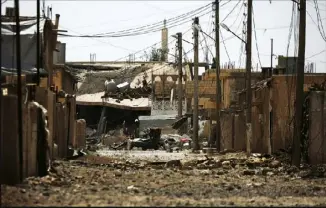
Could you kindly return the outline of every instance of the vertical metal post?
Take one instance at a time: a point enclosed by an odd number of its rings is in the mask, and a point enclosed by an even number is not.
[[[178,117],[181,118],[182,116],[182,108],[183,94],[182,79],[183,75],[182,68],[182,33],[177,33],[178,41],[178,53],[179,51],[178,58],[178,76],[179,74],[178,81]]]
[[[195,150],[199,150],[198,131],[199,131],[198,124],[198,80],[198,37],[199,33],[197,28],[195,26],[194,28],[194,101],[193,120],[193,138],[194,144],[193,149]],[[199,18],[197,17],[195,17],[194,21],[194,25],[198,25],[199,23]]]

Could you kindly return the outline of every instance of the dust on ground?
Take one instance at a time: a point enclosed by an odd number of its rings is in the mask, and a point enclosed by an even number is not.
[[[3,205],[8,206],[104,206],[213,206],[221,205],[244,206],[290,206],[301,205],[308,206],[315,205],[326,206],[326,191],[325,168],[304,166],[300,168],[293,167],[287,164],[283,157],[277,158],[259,155],[248,158],[242,153],[231,153],[214,156],[206,156],[202,154],[185,153],[179,157],[173,156],[172,160],[166,161],[166,157],[151,156],[138,158],[137,155],[146,154],[136,152],[128,154],[122,151],[115,155],[110,153],[106,156],[89,155],[71,161],[55,161],[53,169],[48,176],[41,178],[27,178],[23,184],[14,187],[2,185],[1,197]]]

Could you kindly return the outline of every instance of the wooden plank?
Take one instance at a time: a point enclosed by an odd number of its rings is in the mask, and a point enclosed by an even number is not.
[[[55,127],[54,120],[55,110],[56,96],[51,90],[47,91],[47,105],[48,123],[49,135],[48,140],[49,144],[50,154],[51,158],[53,158],[54,140],[54,125]]]
[[[64,143],[65,139],[63,134],[64,132],[64,127],[65,123],[64,120],[63,109],[62,104],[58,103],[56,103],[57,118],[56,121],[56,139],[58,147],[58,156],[59,158],[63,158],[64,156],[64,149],[65,145]]]
[[[76,117],[76,102],[75,97],[67,99],[69,100],[68,104],[70,107],[70,111],[68,117],[69,115],[69,143],[74,147],[78,147],[78,145],[76,139],[75,131],[76,127],[75,128],[76,122],[75,123]]]
[[[62,137],[63,143],[62,141],[63,145],[63,156],[64,158],[67,157],[68,145],[69,139],[68,137],[69,133],[68,135],[68,130],[69,122],[68,124],[69,113],[67,105],[63,105],[63,117],[64,121],[63,132],[63,139]]]
[[[28,126],[30,133],[29,147],[28,164],[28,176],[36,176],[37,174],[37,129],[37,107],[34,105],[30,105],[29,108],[29,117],[30,115],[29,122],[29,126]]]
[[[29,145],[29,141],[31,136],[31,132],[29,128],[30,118],[28,106],[25,106],[24,104],[23,109],[23,147],[23,176],[25,179],[28,175],[28,169],[29,163],[28,165]]]

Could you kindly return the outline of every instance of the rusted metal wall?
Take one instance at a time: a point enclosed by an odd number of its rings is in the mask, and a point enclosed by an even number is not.
[[[1,177],[1,184],[17,184],[20,180],[20,176],[19,172],[20,168],[19,163],[19,155],[18,136],[17,131],[18,133],[17,110],[17,97],[12,95],[8,96],[2,96],[1,117],[0,123],[1,125],[1,130],[0,134],[1,140],[1,165],[0,169]]]
[[[273,111],[273,123],[272,130],[273,132],[272,137],[273,145],[272,150],[276,151],[282,148],[286,148],[292,145],[293,130],[294,118],[294,111],[295,91],[296,77],[289,75],[277,75],[273,76],[272,83],[272,94],[271,103]],[[321,84],[326,78],[326,74],[324,75],[305,75],[304,81],[305,85],[305,92],[314,83]]]
[[[308,148],[309,160],[311,164],[317,164],[326,163],[326,91],[315,91],[310,93],[310,107],[309,118],[310,122],[309,127],[309,144]]]

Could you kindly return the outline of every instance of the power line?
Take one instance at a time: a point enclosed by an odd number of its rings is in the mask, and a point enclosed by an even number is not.
[[[320,34],[323,39],[326,40],[325,36],[324,35],[318,27],[317,23],[316,23],[310,13],[307,11],[307,13],[310,18],[313,22],[319,31]]]
[[[139,50],[132,54],[135,55],[141,52],[146,51],[146,50],[151,48],[157,45],[158,44],[162,43],[162,41],[160,41],[143,49]],[[116,62],[123,59],[128,57],[130,55],[126,55],[128,56],[125,56],[116,60],[115,62]],[[188,33],[191,29],[190,27],[189,29],[184,32],[183,34],[184,34]],[[177,40],[173,39],[172,41],[167,44],[170,44],[172,43]]]
[[[176,20],[180,19],[184,19],[188,16],[194,16],[194,13],[196,13],[200,11],[204,11],[208,9],[211,4],[211,3],[209,4],[205,4],[207,5],[198,8],[189,12],[179,15],[175,17],[170,18],[166,20],[166,24],[170,24],[168,23],[173,22]],[[94,35],[104,35],[118,33],[122,33],[128,31],[138,30],[143,29],[147,27],[149,27],[151,28],[155,26],[155,27],[157,26],[161,27],[162,25],[162,21],[161,21],[154,23],[138,27],[124,30],[113,32],[99,33]]]
[[[92,37],[96,38],[113,37],[118,37],[133,36],[145,34],[159,31],[163,29],[162,22],[157,22],[155,23],[135,28],[128,29],[119,31],[109,32],[90,35],[79,35],[81,36],[75,35],[65,34],[59,33],[58,35],[62,36],[63,37]],[[192,18],[192,17],[196,16],[200,17],[205,15],[208,13],[201,14],[201,13],[206,11],[212,3],[211,3],[191,11],[187,13],[166,20],[167,28],[171,28],[191,21],[193,20],[183,21],[188,18]],[[226,2],[221,7],[229,3],[230,1]],[[181,22],[180,24],[176,24],[174,23],[178,23]]]
[[[241,1],[242,0],[238,0],[237,4],[233,7],[229,13],[227,14],[221,22],[224,22],[228,17],[232,12],[233,14],[233,12],[238,6]]]
[[[90,37],[88,36],[95,37],[117,37],[132,36],[144,34],[158,31],[164,28],[164,27],[160,21],[159,23],[155,23],[136,28],[124,30],[113,32],[101,33],[92,35],[82,36],[75,36],[71,35],[61,34],[59,34],[63,36],[74,37]],[[203,16],[207,14],[207,13],[201,14],[206,11],[209,7],[207,6],[211,4],[209,4],[205,6],[193,11],[186,13],[186,17],[184,14],[184,17],[179,17],[183,15],[181,15],[177,17],[168,19],[166,22],[166,28],[170,28],[189,22],[189,18],[191,18],[197,15],[199,16]],[[176,24],[176,23],[180,23],[181,24]]]
[[[255,27],[256,29],[255,20],[254,10],[252,7],[253,19],[253,31],[254,29],[255,42],[257,53],[260,66],[261,68],[262,66],[261,61],[259,53],[258,43],[256,31]]]
[[[317,16],[318,29],[322,36],[325,41],[326,41],[325,31],[324,30],[322,21],[321,23],[321,18],[318,4],[316,0],[313,0],[315,5],[315,8]]]
[[[97,38],[106,38],[111,37],[111,38],[115,37],[119,37],[134,36],[146,34],[161,31],[162,29],[163,28],[158,28],[154,30],[146,30],[138,33],[134,33],[118,35],[111,35],[93,36],[87,35],[82,36],[74,35],[60,34],[62,33],[58,34],[63,37],[71,37],[90,38],[88,37]],[[190,20],[184,21],[178,24],[176,24],[166,27],[168,28],[172,28],[189,22],[192,21],[191,18]],[[208,12],[205,13],[198,16],[199,17],[201,17],[208,14]]]
[[[321,51],[306,58],[307,59],[309,59],[319,55],[325,52],[326,52],[325,48],[324,50]]]
[[[229,60],[229,63],[231,63],[231,60],[227,49],[226,45],[224,41],[224,38],[220,29],[220,33],[222,40],[226,53]]]
[[[238,29],[240,26],[242,22],[242,31],[241,38],[244,39],[245,39],[246,29],[246,9],[244,8],[243,18],[242,16],[239,26],[238,24]],[[242,62],[242,58],[244,46],[244,44],[241,40],[240,47],[239,62],[239,68],[241,68]],[[247,4],[243,3],[243,7],[247,7],[246,6],[246,5]]]
[[[107,41],[102,41],[102,40],[91,37],[87,37],[93,40],[95,40],[99,42],[107,44],[113,47],[118,48],[129,51],[130,51],[132,50],[119,46],[117,46]],[[77,34],[82,35],[84,35],[80,33],[75,31],[68,28],[67,28],[60,26],[63,28],[71,31]]]

